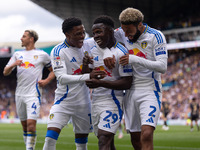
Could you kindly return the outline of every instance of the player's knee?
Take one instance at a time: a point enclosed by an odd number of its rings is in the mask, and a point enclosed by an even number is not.
[[[144,130],[141,134],[141,140],[142,142],[146,141],[150,141],[153,140],[153,131],[149,130]]]
[[[140,132],[136,132],[138,133],[131,133],[131,142],[135,150],[141,150],[141,145],[140,136]]]
[[[36,130],[36,128],[34,124],[29,124],[27,127],[28,132],[35,132]]]
[[[99,141],[98,142],[99,147],[106,147],[104,146],[109,147],[110,144],[112,140],[110,137],[111,136],[101,135],[99,136],[98,137]]]

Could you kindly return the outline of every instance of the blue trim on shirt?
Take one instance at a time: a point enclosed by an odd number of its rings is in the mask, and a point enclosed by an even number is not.
[[[156,52],[156,56],[163,54],[166,54],[166,51],[159,51],[161,52]]]
[[[160,92],[161,92],[158,81],[154,78],[154,72],[152,72],[152,77],[154,80],[155,86],[157,91]]]
[[[119,43],[117,43],[116,47],[120,49],[124,54],[124,56],[127,52],[128,54],[128,50]]]
[[[147,32],[151,34],[154,34],[157,40],[158,44],[163,43],[163,39],[161,34],[156,30],[152,28],[148,27]]]
[[[38,97],[37,95],[39,102],[40,106],[41,104],[41,94],[38,87],[38,79],[36,82],[36,90],[38,94]]]
[[[69,45],[66,40],[62,43],[63,44],[57,45],[58,46],[54,48],[53,51],[53,56],[56,57],[54,56],[59,56],[60,50],[63,48],[69,47]]]
[[[69,89],[68,88],[68,84],[67,86],[67,90],[63,97],[62,97],[54,103],[54,105],[57,104],[59,104],[67,97]]]

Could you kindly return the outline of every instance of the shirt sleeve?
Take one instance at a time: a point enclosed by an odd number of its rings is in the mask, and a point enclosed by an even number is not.
[[[45,52],[44,53],[44,66],[48,68],[52,66],[51,64],[51,60],[49,55]]]
[[[15,52],[8,62],[6,66],[9,66],[13,64],[17,59],[16,54],[17,56],[16,52]]]
[[[60,84],[64,85],[69,84],[84,82],[86,82],[84,81],[90,79],[90,75],[89,74],[77,75],[73,75],[67,74],[67,67],[66,67],[64,58],[62,56],[62,52],[58,53],[60,54],[53,54],[52,52],[51,56],[51,60],[53,68],[54,73],[56,77]]]
[[[120,48],[121,50],[119,52],[117,58],[116,56],[117,60],[117,61],[119,65],[119,69],[119,73],[121,77],[130,76],[134,75],[133,74],[133,72],[132,65],[130,64],[126,64],[128,65],[123,66],[120,64],[119,63],[119,62],[120,57],[124,56],[127,52],[128,54],[128,51],[125,47],[121,45]]]
[[[155,57],[155,61],[151,60],[150,60],[133,55],[129,55],[129,63],[135,64],[133,63],[139,64],[151,70],[156,71],[161,73],[165,73],[167,70],[167,60],[168,56],[167,52],[166,41],[164,36],[161,32],[159,39],[158,38],[155,34],[155,36],[152,40],[154,57]]]

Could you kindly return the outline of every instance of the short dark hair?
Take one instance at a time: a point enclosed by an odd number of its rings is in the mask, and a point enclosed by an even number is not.
[[[78,18],[74,17],[70,17],[70,18],[65,19],[62,24],[62,30],[64,34],[67,32],[68,32],[75,26],[77,26],[82,25],[82,21]]]
[[[98,17],[94,20],[93,24],[102,23],[113,28],[114,28],[114,21],[113,20],[110,16],[102,15]]]

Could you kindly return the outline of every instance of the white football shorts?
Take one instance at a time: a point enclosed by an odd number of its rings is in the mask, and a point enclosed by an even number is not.
[[[109,105],[103,104],[102,103],[98,105],[99,104],[92,104],[92,122],[94,130],[95,135],[98,136],[98,129],[104,130],[105,131],[110,132],[115,134],[117,131],[121,122],[122,116],[123,115],[122,104],[117,100],[122,99],[119,101],[122,101],[123,97],[117,97],[111,106],[109,103]],[[108,101],[110,101],[109,99]]]
[[[48,119],[48,123],[47,127],[55,127],[61,129],[68,124],[69,120],[71,119],[73,125],[73,129],[74,133],[79,134],[77,133],[87,134],[91,132],[92,132],[93,127],[92,129],[91,112],[91,105],[89,102],[88,104],[82,105],[68,106],[60,104],[54,104],[51,108],[50,113]]]
[[[127,131],[132,132],[140,132],[141,130],[141,126],[143,125],[147,125],[151,126],[156,127],[158,119],[159,118],[161,105],[162,93],[154,91],[148,90],[127,90],[124,101],[124,114],[126,127]]]
[[[28,96],[24,97],[26,96],[15,96],[16,102],[16,108],[18,116],[21,121],[26,121],[24,120],[30,119],[37,120],[38,116],[39,118],[40,110],[40,97]]]

